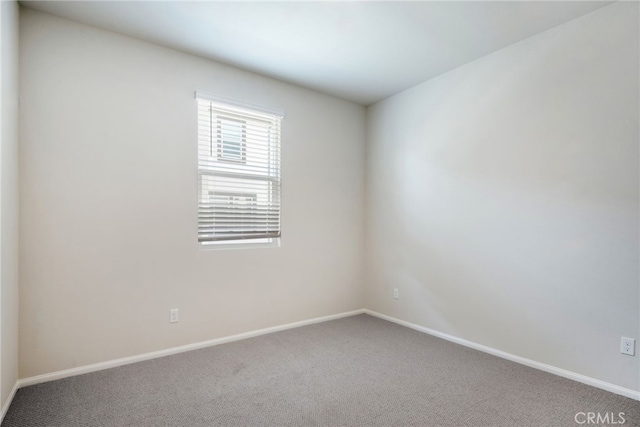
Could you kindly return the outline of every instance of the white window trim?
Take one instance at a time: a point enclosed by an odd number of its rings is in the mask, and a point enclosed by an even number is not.
[[[228,241],[198,242],[200,249],[205,250],[239,250],[267,248],[281,248],[281,237],[276,238],[271,238],[259,239],[256,241],[247,240],[243,241],[242,240]]]
[[[201,242],[197,242],[198,247],[202,250],[239,250],[269,248],[280,248],[282,236],[269,238],[252,240],[238,240]],[[248,110],[253,113],[264,113],[269,116],[276,116],[282,119],[286,116],[283,111],[255,104],[246,103],[222,96],[199,91],[195,91],[195,98],[229,105]],[[282,207],[281,205],[280,216],[282,222]],[[196,220],[196,235],[198,229]]]
[[[264,113],[270,116],[279,116],[282,120],[285,116],[283,110],[274,109],[255,104],[246,103],[242,102],[229,98],[213,94],[203,92],[199,91],[195,91],[195,98],[206,100],[216,103],[220,103],[229,105],[244,109],[250,110],[252,112],[259,112]]]

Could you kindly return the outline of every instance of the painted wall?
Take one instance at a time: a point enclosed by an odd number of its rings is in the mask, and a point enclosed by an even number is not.
[[[640,339],[639,250],[639,95],[639,58],[638,3],[618,2],[480,59],[369,107],[367,118],[367,308],[464,339],[632,389],[639,390],[639,358],[619,354],[620,336]],[[400,300],[392,299],[393,287],[400,289]]]
[[[0,408],[4,409],[8,398],[18,378],[18,204],[18,34],[19,18],[17,1],[1,1],[0,6],[0,39],[1,47],[0,70],[0,246]]]
[[[361,106],[207,60],[24,8],[21,14],[21,140],[20,163],[21,224],[20,377],[26,377],[331,314],[362,308],[365,109]],[[197,176],[195,90],[286,111],[282,133],[282,247],[245,250],[200,250],[196,240]],[[180,323],[169,324],[169,308],[180,308]]]

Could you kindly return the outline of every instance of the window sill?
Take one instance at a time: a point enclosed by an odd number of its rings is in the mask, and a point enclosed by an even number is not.
[[[281,246],[280,238],[270,238],[268,239],[258,239],[251,241],[244,240],[236,241],[203,242],[199,244],[201,250],[226,250],[249,249],[272,248]]]

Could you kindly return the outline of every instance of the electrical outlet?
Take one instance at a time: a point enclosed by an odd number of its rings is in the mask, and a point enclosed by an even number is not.
[[[621,346],[620,353],[625,354],[633,356],[635,355],[635,339],[623,337],[621,339]]]
[[[170,312],[170,323],[174,323],[178,322],[179,318],[179,313],[178,309],[171,309]]]
[[[395,299],[399,299],[399,289],[397,288],[393,288],[393,298]]]

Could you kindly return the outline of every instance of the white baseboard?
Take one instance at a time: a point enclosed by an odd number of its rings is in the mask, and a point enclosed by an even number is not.
[[[1,424],[17,391],[20,386],[18,380],[14,385],[6,401],[0,410],[0,424]]]
[[[305,320],[220,338],[138,355],[79,367],[36,376],[22,379],[17,382],[0,413],[0,424],[18,388],[92,372],[185,352],[204,348],[285,330],[365,313],[406,327],[511,361],[605,390],[610,392],[640,401],[640,391],[632,390],[560,368],[515,355],[460,338],[392,317],[367,309],[361,309],[348,312]]]
[[[18,381],[18,388],[78,375],[102,370],[152,359],[232,342],[258,336],[332,320],[356,315],[365,313],[364,309],[347,312],[305,320],[257,330],[239,334],[210,340],[167,349],[98,363],[36,376],[22,379]]]
[[[460,338],[399,319],[370,310],[364,309],[365,313],[436,337],[477,350],[511,361],[550,373],[614,393],[640,401],[640,391],[633,390],[570,371],[560,368],[515,355]]]

